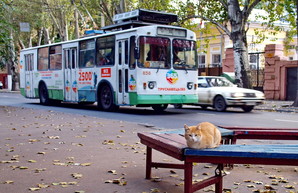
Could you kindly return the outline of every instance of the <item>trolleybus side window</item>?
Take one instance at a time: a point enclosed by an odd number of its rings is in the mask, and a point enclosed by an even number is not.
[[[44,70],[48,70],[49,58],[49,52],[48,47],[43,47],[45,48],[39,48],[38,51],[38,65],[37,69],[40,71]]]
[[[91,40],[85,40],[80,42],[80,51],[79,55],[80,57],[80,62],[79,64],[80,68],[85,67],[94,67],[95,63],[95,43],[94,39],[89,39]]]
[[[136,43],[135,40],[135,36],[132,36],[130,39],[130,60],[129,65],[130,69],[134,69],[136,65],[134,64],[136,64],[136,60],[137,56],[133,55],[135,54]],[[138,54],[137,52],[136,54]]]
[[[97,42],[96,40],[97,46],[96,56],[97,62],[97,66],[110,65],[114,65],[115,49],[115,36],[108,36],[110,37],[97,38]]]
[[[140,56],[139,67],[152,68],[170,68],[170,41],[168,38],[152,37],[140,37],[140,41],[139,45],[140,49]]]
[[[32,71],[34,69],[33,62],[33,54],[26,54],[25,56],[24,54],[25,60],[25,71]]]
[[[185,40],[174,39],[173,42],[173,62],[174,68],[179,69],[196,69],[196,62],[197,58],[196,51],[196,45],[195,41]]]
[[[50,49],[50,70],[61,70],[62,68],[62,46],[60,45],[56,45],[58,46],[51,46]]]

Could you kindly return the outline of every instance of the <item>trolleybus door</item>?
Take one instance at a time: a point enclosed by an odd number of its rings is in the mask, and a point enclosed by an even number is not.
[[[25,57],[25,87],[26,97],[31,98],[35,97],[34,96],[34,58],[34,54],[27,54],[23,57]]]
[[[77,48],[75,47],[71,48],[68,48],[64,49],[64,94],[64,100],[67,101],[78,101],[78,91],[77,72],[77,67],[78,69],[77,60]]]
[[[117,91],[118,95],[118,104],[129,104],[128,85],[128,43],[128,39],[117,40],[116,58],[117,56],[118,58],[118,64],[117,78],[118,76],[117,83],[118,87]]]

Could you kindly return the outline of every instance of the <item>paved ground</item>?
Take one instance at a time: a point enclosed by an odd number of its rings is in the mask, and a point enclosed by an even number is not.
[[[133,123],[103,119],[93,117],[54,112],[50,111],[0,106],[0,193],[25,193],[34,191],[39,192],[72,193],[144,193],[155,192],[180,193],[184,191],[182,183],[183,173],[177,170],[163,169],[153,170],[153,175],[157,177],[154,181],[144,180],[145,170],[145,147],[139,143],[137,132],[158,130],[158,128],[152,128]],[[224,186],[226,190],[235,193],[264,192],[265,184],[276,190],[270,192],[287,192],[298,193],[298,168],[293,167],[237,165],[224,180]],[[213,174],[214,166],[209,164],[198,164],[193,171],[196,180],[202,179]],[[155,152],[154,159],[158,161],[175,161],[170,158]],[[250,141],[246,140],[239,143],[266,143],[262,141]],[[212,189],[208,188],[197,192],[212,192]]]

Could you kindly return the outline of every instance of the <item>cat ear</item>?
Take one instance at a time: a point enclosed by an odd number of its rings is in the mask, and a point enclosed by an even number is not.
[[[189,129],[189,128],[185,123],[184,125],[185,131],[188,131]]]
[[[197,130],[201,130],[201,128],[200,124],[198,125],[197,126]]]

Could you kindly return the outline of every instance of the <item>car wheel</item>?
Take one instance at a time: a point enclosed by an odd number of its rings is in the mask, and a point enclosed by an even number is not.
[[[216,111],[220,111],[221,112],[226,110],[227,106],[225,100],[222,96],[216,96],[214,100],[214,109],[215,107]]]
[[[254,106],[244,106],[240,107],[245,111],[243,112],[251,112],[253,110]]]
[[[156,105],[152,105],[152,108],[155,110],[153,111],[159,112],[163,112],[168,106],[168,104],[154,104]]]

